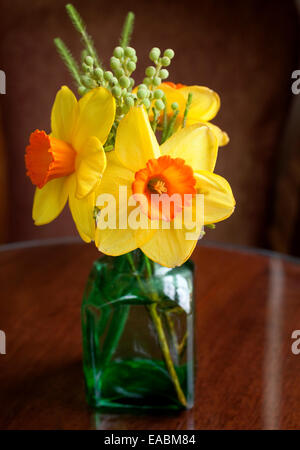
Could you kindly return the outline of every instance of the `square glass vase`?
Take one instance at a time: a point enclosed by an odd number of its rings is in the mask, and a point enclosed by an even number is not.
[[[116,257],[103,256],[94,263],[86,285],[82,306],[83,363],[87,401],[90,406],[106,410],[160,410],[171,411],[192,408],[194,401],[194,312],[193,289],[193,263],[189,261],[179,267],[170,269],[153,263],[138,250],[129,254]]]

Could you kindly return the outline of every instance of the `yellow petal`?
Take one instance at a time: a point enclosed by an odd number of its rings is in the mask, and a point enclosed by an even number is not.
[[[229,137],[227,133],[223,131],[217,126],[211,123],[211,122],[200,121],[193,119],[189,119],[188,117],[186,124],[188,126],[198,123],[200,125],[209,127],[214,133],[216,135],[218,142],[218,146],[224,146],[228,144],[229,142]]]
[[[197,124],[181,129],[170,137],[161,147],[161,154],[167,154],[174,158],[178,157],[184,159],[187,165],[189,165],[194,171],[205,170],[213,172],[217,157],[218,149],[218,145],[216,136],[208,127]]]
[[[33,205],[33,209],[32,214],[35,225],[43,225],[48,223],[52,221],[60,214],[64,207],[66,203],[68,196],[68,181],[67,177],[61,177],[48,182],[42,189],[36,188]]]
[[[197,193],[204,195],[204,224],[209,224],[221,221],[229,217],[233,213],[235,206],[235,202],[230,185],[223,177],[207,171],[200,171],[202,172],[195,173]]]
[[[73,219],[80,235],[83,237],[86,242],[88,242],[95,239],[95,222],[94,218],[95,194],[94,192],[79,200],[76,196],[76,178],[74,174],[69,177],[69,205]]]
[[[122,166],[118,159],[115,151],[108,153],[107,157],[108,161],[107,168],[104,173],[103,177],[96,194],[96,205],[102,209],[102,214],[105,214],[104,221],[108,222],[108,216],[113,219],[113,229],[109,228],[103,229],[96,228],[95,243],[99,250],[107,255],[116,256],[127,253],[135,249],[150,239],[154,232],[151,228],[143,230],[139,229],[135,230],[128,227],[128,217],[135,207],[128,205],[128,199],[132,194],[131,186],[134,179],[134,173]],[[108,206],[105,200],[108,194],[112,195],[116,202]],[[150,222],[147,217],[147,225]],[[120,187],[124,190],[120,192]]]
[[[141,106],[131,108],[127,115],[122,119],[118,127],[115,145],[115,151],[117,156],[123,165],[135,172],[145,167],[148,160],[152,158],[157,158],[160,156],[160,152],[158,143],[152,129],[146,112],[142,106]]]
[[[55,138],[60,139],[66,142],[70,143],[71,141],[72,133],[76,122],[78,107],[76,98],[72,91],[66,86],[62,86],[62,88],[58,92],[55,99],[51,114],[51,122],[52,134]]]
[[[141,250],[152,260],[166,267],[173,267],[182,265],[191,255],[197,243],[197,239],[193,240],[186,240],[186,229],[171,229],[169,230],[159,229],[147,243],[141,246]]]
[[[89,137],[94,136],[98,138],[103,145],[105,143],[115,118],[115,101],[111,93],[107,89],[100,87],[92,90],[81,98],[78,103],[78,116],[76,125],[72,139],[72,144],[75,150],[79,152],[83,151],[85,143]]]
[[[167,101],[167,113],[172,113],[173,111],[171,107],[171,104],[175,102],[178,103],[179,107],[179,116],[182,118],[186,104],[186,100],[185,96],[181,93],[182,89],[176,89],[172,87],[165,83],[163,83],[156,88],[162,90],[165,94]]]
[[[188,114],[188,118],[200,121],[208,121],[215,117],[220,107],[220,99],[217,93],[210,89],[206,87],[202,86],[189,86],[178,89],[187,101],[189,92],[192,94],[192,102]]]
[[[106,156],[101,143],[96,137],[90,137],[84,146],[82,153],[78,155],[78,165],[76,169],[77,188],[76,193],[77,198],[82,198],[90,194],[94,190],[100,182],[103,174],[106,167]]]

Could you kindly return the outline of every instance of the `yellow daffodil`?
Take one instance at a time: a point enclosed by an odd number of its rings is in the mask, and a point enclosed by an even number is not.
[[[171,104],[174,102],[179,105],[179,113],[176,124],[178,129],[182,123],[183,116],[187,100],[190,93],[192,94],[192,100],[187,118],[187,125],[191,125],[197,123],[208,126],[217,135],[219,146],[224,146],[229,142],[229,138],[226,132],[222,131],[219,127],[209,122],[215,117],[219,110],[220,106],[220,99],[217,93],[207,87],[201,86],[186,86],[182,84],[175,84],[171,82],[163,82],[158,88],[164,92],[167,100],[167,113],[172,114]]]
[[[30,135],[30,143],[26,149],[25,161],[28,175],[36,187],[33,206],[33,219],[36,225],[42,225],[51,222],[60,214],[68,200],[73,219],[82,238],[88,242],[94,238],[95,226],[93,215],[95,200],[95,190],[99,183],[106,166],[106,157],[103,147],[115,119],[115,101],[110,92],[102,87],[94,89],[87,94],[77,102],[76,97],[68,87],[63,86],[57,94],[51,113],[51,134],[47,135],[44,131],[36,130]]]
[[[117,228],[96,229],[95,242],[100,251],[108,255],[117,256],[139,248],[151,259],[167,267],[172,267],[180,265],[189,258],[197,242],[201,229],[193,240],[186,240],[186,224],[180,229],[175,228],[176,205],[171,211],[169,217],[161,217],[160,210],[154,211],[154,218],[148,208],[146,213],[149,226],[137,229],[118,226],[125,216],[131,214],[133,207],[120,202],[119,196],[120,186],[126,187],[128,197],[143,193],[147,200],[154,192],[159,195],[166,194],[170,196],[175,193],[180,195],[189,194],[194,198],[196,193],[204,193],[204,224],[214,223],[225,219],[231,215],[234,209],[235,201],[230,186],[224,178],[213,173],[217,156],[218,144],[216,136],[208,127],[197,124],[181,129],[163,144],[159,146],[144,108],[140,106],[132,108],[119,124],[116,137],[115,150],[108,154],[108,165],[96,195],[109,193],[115,197],[117,218]],[[157,217],[161,225],[156,229],[152,229],[150,222]],[[170,229],[165,229],[162,225],[163,220],[170,224]],[[141,204],[141,210],[143,215],[143,208]],[[193,202],[192,208],[196,207]]]

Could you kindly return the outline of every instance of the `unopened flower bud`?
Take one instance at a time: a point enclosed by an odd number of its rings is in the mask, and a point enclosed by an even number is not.
[[[92,67],[94,63],[94,59],[90,56],[89,55],[85,57],[85,62],[87,65]]]
[[[111,57],[110,61],[110,65],[111,69],[115,71],[117,69],[120,67],[120,61],[119,59],[115,57]]]
[[[113,54],[115,57],[119,59],[123,57],[124,53],[124,51],[122,47],[119,46],[115,48]]]
[[[128,108],[129,106],[129,108],[134,106],[134,98],[131,96],[127,96],[125,99],[125,103]]]
[[[157,77],[154,77],[153,81],[153,85],[155,86],[159,86],[161,83],[161,78],[156,76]]]
[[[161,52],[159,48],[156,47],[152,48],[152,49],[149,54],[149,58],[154,62],[156,62],[157,61],[159,57]]]
[[[147,77],[151,77],[150,78],[154,76],[156,72],[156,70],[154,66],[149,66],[146,68],[145,75],[146,73]]]
[[[172,59],[173,58],[175,54],[173,50],[171,49],[166,49],[164,52],[164,56],[170,58],[168,59]]]
[[[146,97],[143,101],[144,106],[148,109],[150,108],[151,104],[150,100],[147,98]]]
[[[147,90],[143,88],[139,88],[137,92],[137,97],[140,99],[145,99],[147,96]]]
[[[159,73],[161,79],[165,79],[168,78],[169,74],[168,70],[166,69],[161,69]]]
[[[171,107],[174,111],[175,110],[179,109],[179,104],[177,102],[173,102],[171,105]]]
[[[156,109],[160,111],[164,109],[165,105],[163,101],[161,100],[157,100],[156,99],[155,104]]]
[[[131,58],[135,56],[136,54],[136,52],[134,48],[130,47],[126,47],[125,50],[125,56]]]
[[[104,74],[104,79],[107,81],[111,80],[113,77],[113,73],[110,71],[105,71]]]
[[[102,81],[103,79],[103,70],[100,68],[96,68],[94,71],[94,75],[97,80]]]
[[[126,89],[127,88],[130,86],[130,81],[128,77],[124,76],[122,76],[119,81],[121,87]]]
[[[169,66],[171,62],[170,58],[169,58],[166,56],[164,56],[161,60],[161,64],[164,66]]]
[[[162,90],[158,89],[154,91],[154,98],[156,99],[160,99],[164,96],[164,92]]]
[[[122,92],[120,87],[119,86],[115,86],[111,89],[113,90],[111,91],[114,97],[118,98],[120,97]]]
[[[132,73],[136,68],[136,66],[135,62],[131,61],[128,61],[127,65],[127,69],[130,70],[128,71]]]

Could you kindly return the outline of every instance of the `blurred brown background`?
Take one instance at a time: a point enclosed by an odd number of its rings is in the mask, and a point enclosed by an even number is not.
[[[236,211],[230,219],[218,225],[215,231],[207,233],[209,238],[217,241],[269,248],[300,256],[300,240],[297,232],[300,225],[300,114],[299,101],[291,91],[291,73],[300,67],[299,56],[299,27],[297,7],[294,1],[264,0],[230,1],[226,0],[186,1],[133,1],[74,0],[73,4],[77,7],[85,20],[103,61],[108,64],[113,48],[117,43],[124,18],[129,9],[136,13],[136,23],[132,43],[140,57],[135,79],[142,80],[145,67],[149,64],[147,56],[151,47],[174,48],[176,55],[170,68],[170,81],[209,86],[220,94],[222,102],[221,110],[214,122],[227,131],[231,139],[230,144],[220,150],[216,171],[230,181],[237,201]],[[64,10],[65,1],[56,0],[14,1],[0,0],[0,69],[4,70],[7,78],[6,95],[0,95],[0,243],[76,234],[68,209],[51,224],[37,228],[32,224],[31,211],[34,189],[24,172],[24,151],[30,132],[37,128],[49,130],[51,108],[56,92],[62,84],[73,84],[53,45],[53,37],[60,36],[72,50],[75,57],[80,55],[81,43]]]

